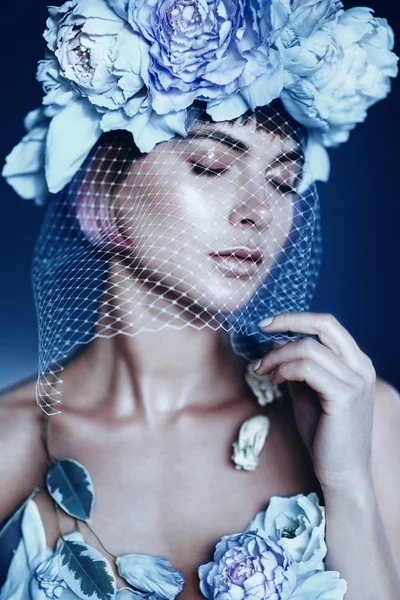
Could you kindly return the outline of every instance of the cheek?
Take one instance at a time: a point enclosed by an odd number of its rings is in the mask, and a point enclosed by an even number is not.
[[[210,235],[215,219],[215,213],[213,209],[213,199],[204,190],[193,184],[193,179],[183,172],[177,182],[178,176],[172,176],[168,173],[161,176],[159,172],[154,176],[151,169],[146,173],[142,172],[123,189],[129,189],[129,198],[119,196],[115,213],[118,230],[131,250],[139,247],[143,248],[160,247],[180,250],[184,247],[189,250],[200,246],[205,237]]]
[[[192,178],[184,178],[177,188],[176,203],[180,216],[188,223],[196,224],[199,229],[209,230],[211,225],[215,223],[216,218],[220,218],[224,215],[223,206],[223,198],[221,198],[221,191],[217,192],[211,185]],[[222,225],[220,220],[219,225]]]
[[[268,246],[272,257],[275,257],[278,252],[283,249],[286,243],[293,226],[294,212],[294,207],[293,198],[290,194],[286,196],[281,196],[271,203],[271,220],[270,225],[267,231],[268,241]]]

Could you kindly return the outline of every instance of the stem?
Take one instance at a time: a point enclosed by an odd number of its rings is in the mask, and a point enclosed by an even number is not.
[[[46,414],[44,417],[44,430],[43,441],[49,467],[51,467],[56,461],[52,455],[49,448],[49,431],[50,417]],[[103,550],[109,555],[115,559],[117,559],[117,556],[110,552],[104,545],[100,539],[94,531],[88,521],[81,521],[84,523],[100,545]],[[60,507],[54,502],[55,509],[58,527],[58,532],[60,537],[64,540],[61,529],[60,512]],[[75,519],[76,529],[81,533],[80,525],[79,524],[79,520]]]
[[[104,545],[100,539],[94,531],[90,525],[88,521],[84,521],[84,522],[89,530],[95,538],[102,548],[107,554],[111,556],[115,559],[117,559],[117,556],[110,552]]]
[[[60,513],[60,511],[58,506],[54,501],[54,504],[56,516],[58,528],[58,533],[60,538],[64,539],[61,528]]]
[[[48,415],[44,415],[44,433],[43,440],[45,452],[46,454],[49,467],[53,465],[55,461],[53,456],[51,454],[49,447],[49,423],[50,425],[49,417]]]

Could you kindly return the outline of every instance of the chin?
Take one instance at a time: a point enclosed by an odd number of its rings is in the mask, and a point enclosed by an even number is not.
[[[224,282],[211,280],[206,288],[200,289],[196,289],[196,294],[190,294],[194,304],[202,308],[210,315],[216,315],[222,313],[231,313],[244,308],[250,300],[258,286],[250,285],[249,281],[247,285],[243,285],[243,281],[235,285],[228,285]]]

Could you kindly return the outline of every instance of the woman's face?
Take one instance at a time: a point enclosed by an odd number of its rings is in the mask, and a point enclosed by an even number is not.
[[[276,256],[284,245],[291,228],[293,217],[296,186],[301,168],[301,151],[296,141],[288,135],[271,133],[252,124],[246,126],[228,123],[198,124],[188,137],[160,144],[150,153],[136,160],[130,169],[127,177],[112,202],[120,237],[123,241],[125,262],[130,264],[135,277],[150,284],[163,284],[156,289],[168,289],[168,295],[198,313],[199,309],[210,314],[235,310],[245,305],[267,275]]]

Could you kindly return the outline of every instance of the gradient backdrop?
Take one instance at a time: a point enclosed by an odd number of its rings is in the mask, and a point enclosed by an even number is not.
[[[400,388],[400,354],[398,350],[400,337],[398,281],[399,273],[399,236],[400,218],[399,195],[400,165],[399,134],[400,82],[395,80],[390,98],[371,109],[367,123],[358,126],[347,144],[331,152],[332,176],[329,184],[320,185],[324,239],[323,266],[312,310],[335,314],[374,362],[378,375]],[[22,201],[5,182],[0,181],[1,208],[0,245],[0,390],[35,374],[37,362],[37,339],[36,318],[30,286],[30,260],[43,213],[30,202]],[[1,114],[0,163],[23,134],[22,120],[25,114],[40,104],[42,95],[41,88],[35,81],[36,62],[43,57],[45,46],[41,36],[46,18],[46,2],[42,0],[3,2],[0,9],[2,29],[1,42]],[[386,17],[400,40],[400,8],[396,0],[368,0],[366,4],[376,10],[376,16]],[[345,2],[347,8],[365,3],[350,1]]]

